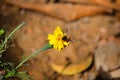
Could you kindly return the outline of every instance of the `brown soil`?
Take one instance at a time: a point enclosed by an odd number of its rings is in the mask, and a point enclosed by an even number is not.
[[[28,56],[33,52],[42,47],[47,43],[47,36],[48,34],[53,32],[55,28],[55,27],[59,25],[65,32],[67,32],[70,37],[72,41],[69,46],[64,49],[63,51],[59,52],[57,50],[51,49],[43,52],[38,55],[30,60],[21,67],[20,70],[24,71],[24,70],[28,71],[29,75],[32,76],[33,80],[91,80],[95,78],[97,74],[96,75],[97,72],[94,67],[94,62],[91,68],[86,71],[82,73],[76,74],[71,76],[67,76],[63,75],[57,73],[51,68],[50,63],[52,61],[56,63],[65,64],[67,60],[65,59],[68,58],[72,61],[73,64],[75,62],[83,56],[91,52],[92,53],[94,54],[94,50],[100,45],[100,41],[103,40],[108,40],[112,38],[110,37],[115,37],[120,31],[120,26],[119,15],[117,12],[114,16],[106,14],[96,15],[89,17],[85,17],[75,21],[71,22],[67,22],[57,18],[46,15],[45,14],[29,10],[19,9],[19,8],[15,6],[9,5],[1,1],[0,4],[0,25],[1,27],[6,29],[10,32],[14,28],[22,22],[24,21],[27,24],[21,28],[15,35],[14,40],[15,38],[16,46],[14,47],[10,47],[6,52],[10,54],[6,56],[9,61],[17,63],[16,64],[16,65],[19,63],[22,58]],[[39,0],[39,3],[45,3],[44,0]],[[35,0],[27,0],[31,2]],[[118,36],[116,39],[119,40]]]

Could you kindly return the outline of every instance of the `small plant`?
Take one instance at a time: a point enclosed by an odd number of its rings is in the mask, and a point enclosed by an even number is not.
[[[17,77],[21,79],[22,80],[29,80],[30,78],[30,76],[25,73],[27,72],[18,72],[17,69],[15,69],[14,63],[6,62],[5,63],[2,57],[3,52],[7,49],[9,45],[8,46],[8,41],[12,39],[11,38],[17,30],[21,28],[25,23],[23,23],[21,24],[16,28],[6,37],[5,34],[6,33],[4,29],[0,29],[0,80],[5,80],[11,77]]]
[[[2,28],[0,31],[0,41],[1,39],[0,48],[0,80],[4,80],[11,77],[17,77],[21,79],[22,80],[30,80],[30,76],[26,74],[26,71],[22,72],[19,72],[17,71],[19,67],[20,68],[23,64],[34,56],[38,54],[43,51],[53,48],[58,50],[59,51],[60,51],[65,48],[65,47],[69,45],[69,39],[65,33],[63,33],[63,31],[59,28],[61,27],[56,27],[56,28],[53,34],[49,34],[47,40],[48,38],[48,43],[42,48],[41,48],[34,52],[29,56],[23,60],[22,60],[15,68],[14,63],[9,63],[11,62],[4,63],[2,60],[2,55],[5,50],[6,50],[7,46],[8,39],[9,40],[10,40],[14,33],[24,25],[26,23],[23,23],[21,24],[16,28],[6,37],[4,38],[6,39],[2,39],[2,36],[4,36],[5,32]]]

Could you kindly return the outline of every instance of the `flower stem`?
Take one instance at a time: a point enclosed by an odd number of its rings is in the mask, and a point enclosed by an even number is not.
[[[27,61],[33,57],[37,54],[48,49],[52,48],[52,44],[51,46],[48,42],[48,44],[43,47],[44,48],[38,49],[38,50],[34,52],[29,56],[21,62],[20,63],[18,66],[17,65],[15,69],[17,69],[21,66]]]
[[[15,28],[5,39],[3,43],[2,43],[0,47],[0,52],[4,47],[4,46],[13,35],[13,34],[25,24],[23,21],[22,23]]]

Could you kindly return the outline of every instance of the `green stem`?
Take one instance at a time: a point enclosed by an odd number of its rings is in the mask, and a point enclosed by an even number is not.
[[[16,68],[17,69],[21,66],[27,61],[33,57],[37,54],[48,49],[52,48],[52,47],[48,42],[48,44],[43,47],[44,48],[39,49],[33,53],[28,57],[21,62]]]
[[[2,50],[4,46],[13,35],[16,31],[22,27],[25,23],[24,22],[22,23],[15,28],[5,39],[1,46],[0,47],[0,52]]]

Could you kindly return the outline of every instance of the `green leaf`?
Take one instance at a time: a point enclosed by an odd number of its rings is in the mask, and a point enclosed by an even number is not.
[[[14,76],[16,72],[16,70],[14,69],[10,71],[7,71],[7,75],[6,73],[5,78],[14,77]]]
[[[3,75],[0,75],[0,80],[3,80],[4,76],[3,78]]]
[[[30,80],[31,77],[28,75],[27,75],[26,71],[22,72],[18,72],[15,76],[19,77],[21,80]]]
[[[0,31],[0,36],[4,34],[5,32],[4,28],[3,30],[2,28]]]

